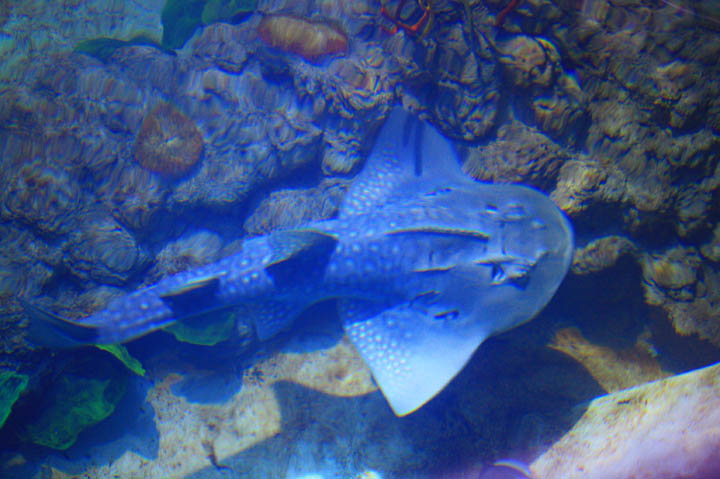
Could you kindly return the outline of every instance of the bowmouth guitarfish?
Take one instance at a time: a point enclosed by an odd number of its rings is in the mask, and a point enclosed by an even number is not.
[[[376,382],[395,413],[401,416],[415,411],[442,390],[461,369],[484,339],[529,321],[547,304],[569,269],[573,251],[573,234],[568,220],[545,194],[525,186],[482,184],[466,176],[460,169],[458,158],[449,141],[434,128],[398,107],[391,112],[362,171],[351,185],[337,217],[244,240],[240,252],[211,264],[170,276],[153,285],[111,301],[107,308],[78,321],[67,320],[23,301],[32,322],[40,325],[42,334],[56,344],[76,345],[126,342],[177,321],[224,308],[242,307],[253,321],[258,339],[266,340],[289,326],[304,309],[322,300],[336,299],[343,328],[373,373]]]

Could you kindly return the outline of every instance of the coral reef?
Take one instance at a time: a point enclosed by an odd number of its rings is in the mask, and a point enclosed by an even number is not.
[[[633,242],[625,237],[614,235],[610,235],[595,239],[588,244],[581,248],[577,248],[575,254],[571,268],[572,273],[579,275],[593,273],[605,270],[614,266],[620,258],[627,254],[635,253],[637,249]]]
[[[150,110],[143,121],[134,143],[134,156],[136,161],[146,169],[164,176],[175,179],[187,174],[198,162],[201,158],[203,150],[203,141],[201,133],[191,119],[181,112],[175,107],[165,102],[160,102]]]
[[[68,221],[80,206],[80,191],[72,173],[48,160],[39,157],[28,161],[18,169],[5,172],[5,178],[7,186],[3,191],[0,200],[0,216],[7,220],[20,220],[34,227],[42,233],[55,233],[66,232],[71,226]]]
[[[308,61],[314,63],[318,62],[326,56],[346,53],[348,49],[348,40],[345,34],[335,26],[327,24],[286,15],[270,15],[263,18],[258,25],[258,36],[271,47],[296,54]]]
[[[655,255],[645,255],[641,261],[643,272],[646,301],[651,305],[658,306],[665,310],[676,331],[683,335],[695,335],[710,342],[720,348],[720,323],[716,319],[715,312],[720,304],[720,272],[713,262],[704,262],[696,247],[675,247]]]
[[[448,136],[468,142],[481,140],[496,126],[499,119],[501,95],[499,89],[500,80],[497,74],[497,65],[493,51],[482,39],[478,39],[478,45],[466,40],[464,27],[461,23],[450,23],[420,43],[407,36],[397,34],[389,39],[386,49],[392,56],[390,61],[401,69],[403,80],[399,85],[400,93],[403,103],[429,115]]]
[[[174,241],[167,243],[160,252],[156,255],[154,264],[147,276],[148,285],[152,284],[166,276],[172,275],[188,269],[193,268],[214,262],[220,259],[222,240],[217,234],[206,230],[202,230],[186,234]]]
[[[521,95],[513,96],[513,101],[522,105],[522,109],[532,112],[534,123],[543,131],[556,138],[562,138],[571,144],[576,141],[574,133],[580,128],[585,119],[585,96],[576,78],[566,73],[561,63],[561,58],[556,46],[548,39],[523,35],[516,35],[497,44],[499,59],[506,77]]]
[[[563,163],[571,158],[568,152],[534,128],[528,127],[517,120],[499,127],[496,138],[488,144],[475,147],[466,148],[463,170],[477,180],[499,183],[522,183],[531,185],[547,191],[552,189],[556,182],[558,173]]]
[[[62,262],[72,274],[83,280],[91,279],[98,282],[113,285],[120,285],[126,282],[131,275],[146,264],[147,258],[139,248],[133,236],[119,224],[110,217],[90,217],[85,219],[83,224],[69,234],[63,249],[65,254]]]
[[[262,200],[251,216],[244,222],[244,229],[251,235],[265,234],[273,230],[281,228],[290,228],[314,220],[324,219],[334,216],[338,210],[347,187],[346,183],[339,180],[326,180],[319,187],[307,189],[294,189],[275,191]]]

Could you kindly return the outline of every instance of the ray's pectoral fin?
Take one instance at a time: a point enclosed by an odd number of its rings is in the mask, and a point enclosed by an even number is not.
[[[39,345],[60,348],[68,348],[82,346],[97,342],[98,336],[98,330],[96,326],[81,323],[67,319],[31,304],[21,298],[18,298],[30,320],[30,325],[28,334],[31,341]]]
[[[378,304],[355,300],[339,300],[339,308],[345,331],[371,370],[378,385],[396,415],[403,416],[415,411],[441,391],[464,366],[486,336],[481,329],[468,326],[459,311],[450,309],[429,308],[409,302],[380,311]]]
[[[309,230],[294,230],[280,231],[272,234],[269,239],[273,252],[273,257],[269,265],[265,269],[278,287],[287,286],[307,281],[314,275],[323,274],[331,255],[337,244],[337,238],[333,235],[318,231],[307,229]]]

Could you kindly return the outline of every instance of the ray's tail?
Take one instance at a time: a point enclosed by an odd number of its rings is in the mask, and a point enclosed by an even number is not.
[[[77,322],[62,317],[30,303],[21,298],[17,299],[23,307],[30,321],[29,334],[29,339],[39,345],[58,348],[69,348],[82,346],[98,342],[98,330],[96,326]]]

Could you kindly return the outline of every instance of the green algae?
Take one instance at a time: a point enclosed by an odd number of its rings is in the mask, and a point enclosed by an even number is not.
[[[7,370],[5,371],[0,371],[0,427],[1,429],[11,411],[12,407],[22,393],[27,387],[29,378],[26,375]]]
[[[140,376],[145,376],[146,372],[139,360],[131,356],[127,349],[122,344],[102,344],[100,345],[96,345],[97,348],[108,352],[123,363],[130,371]]]
[[[124,377],[120,378],[101,379],[87,378],[71,374],[67,374],[58,381],[48,395],[48,406],[40,411],[38,419],[26,426],[23,434],[27,440],[33,443],[54,449],[65,450],[75,443],[79,433],[86,428],[103,420],[113,413],[117,404],[124,394],[126,387]]]
[[[257,7],[257,0],[209,0],[203,9],[201,19],[203,24],[206,25],[217,22],[223,22],[236,23],[254,11]]]
[[[202,24],[201,15],[207,0],[168,0],[163,8],[161,16],[163,27],[162,45],[168,48],[177,49],[182,47],[186,42]]]
[[[130,40],[122,40],[105,37],[101,37],[83,41],[77,44],[74,50],[79,53],[88,55],[98,59],[104,63],[107,63],[114,52],[120,48],[138,45],[150,46],[158,49],[166,53],[174,55],[174,51],[164,47],[152,38],[143,34],[133,36]]]
[[[179,341],[197,345],[212,346],[220,342],[227,340],[231,337],[235,322],[236,317],[234,311],[224,311],[200,318],[192,318],[188,320],[177,322],[164,328],[164,331],[171,333]]]
[[[188,39],[203,25],[219,22],[237,23],[255,11],[257,4],[257,0],[167,0],[163,8],[161,16],[163,27],[162,47],[173,49],[182,48]]]

